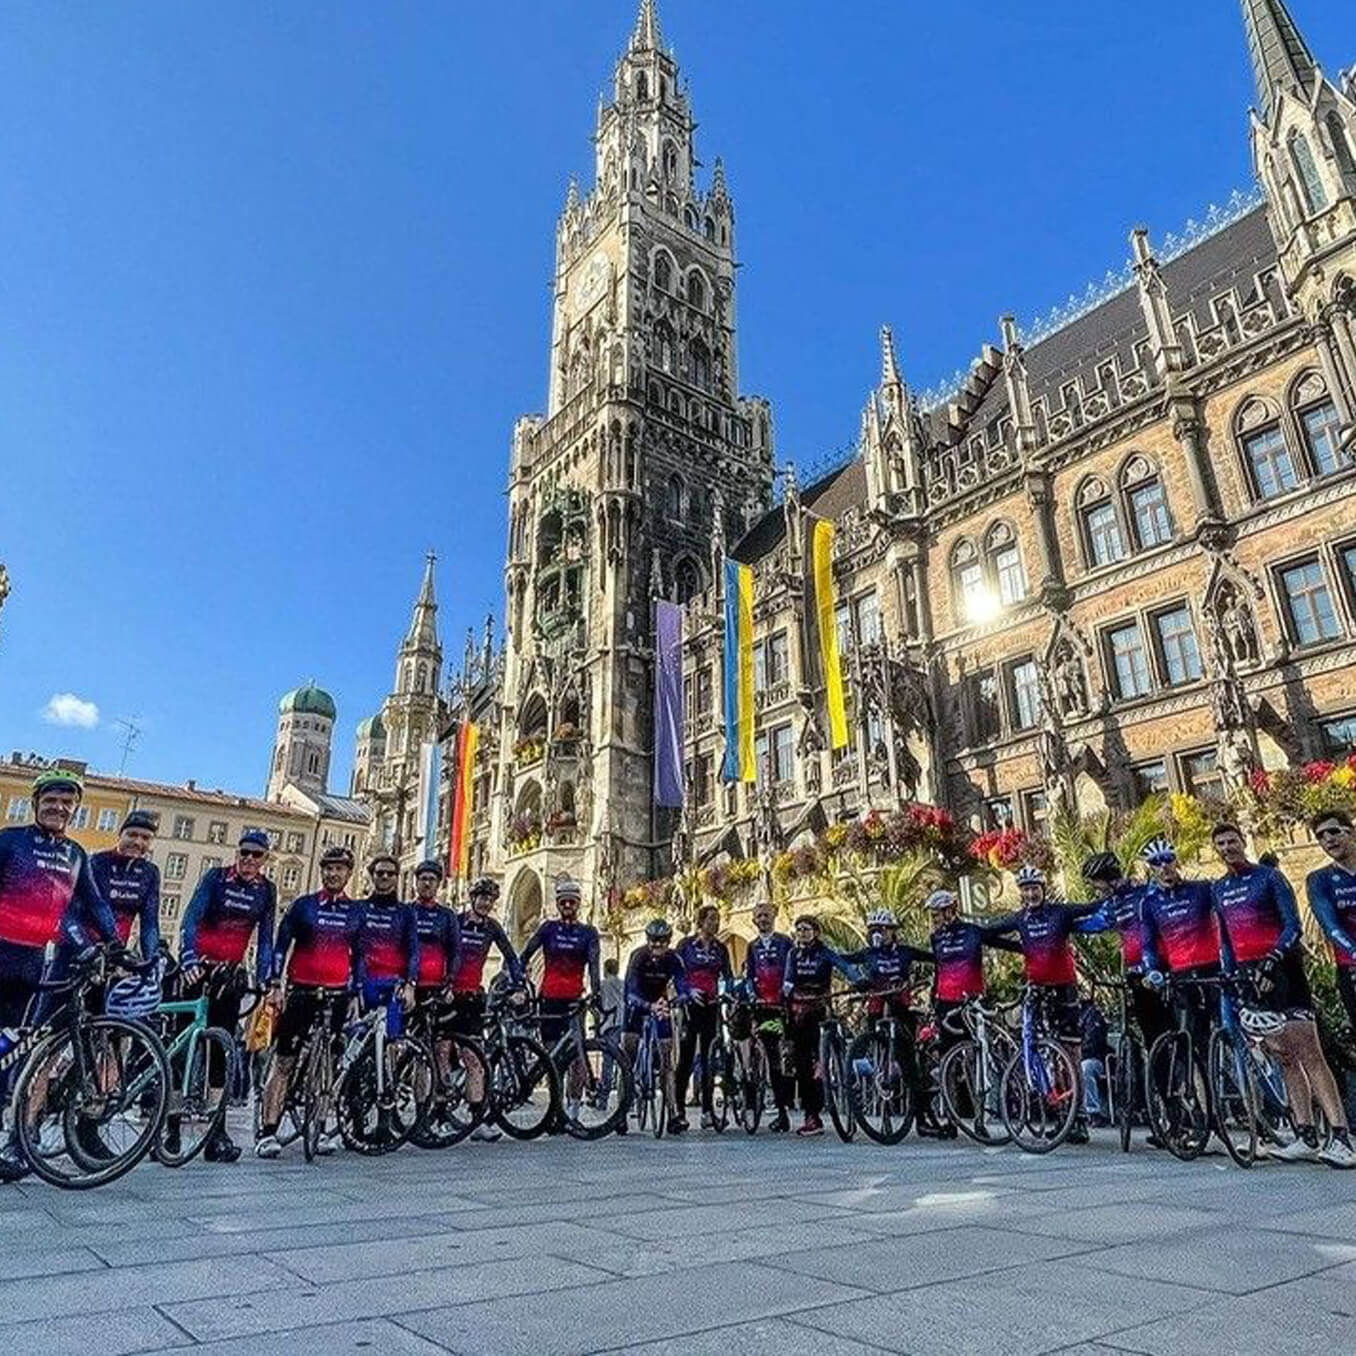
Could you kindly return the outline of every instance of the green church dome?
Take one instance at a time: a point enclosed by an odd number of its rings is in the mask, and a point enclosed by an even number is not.
[[[332,696],[311,681],[287,693],[282,699],[279,705],[279,714],[308,714],[334,720],[336,716],[336,707]]]
[[[357,729],[357,738],[364,741],[375,739],[380,740],[385,738],[384,724],[380,713],[359,722]]]

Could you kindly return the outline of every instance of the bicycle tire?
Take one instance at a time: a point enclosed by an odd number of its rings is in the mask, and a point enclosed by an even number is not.
[[[1134,1072],[1139,1059],[1138,1043],[1130,1036],[1122,1034],[1117,1045],[1116,1077],[1113,1093],[1115,1100],[1115,1116],[1121,1153],[1129,1153],[1132,1142],[1134,1099]]]
[[[529,1141],[543,1134],[560,1113],[560,1083],[555,1067],[542,1042],[524,1034],[514,1033],[509,1035],[503,1047],[493,1050],[489,1062],[495,1121],[511,1138]],[[544,1090],[545,1106],[538,1104]]]
[[[849,1077],[845,1051],[840,1040],[836,1040],[828,1044],[824,1054],[822,1076],[826,1107],[835,1130],[840,1140],[845,1143],[851,1142],[856,1132],[856,1122],[849,1099],[847,1088]]]
[[[1249,1168],[1256,1162],[1260,1129],[1259,1103],[1260,1097],[1255,1070],[1249,1053],[1232,1034],[1217,1028],[1210,1036],[1208,1059],[1212,1109],[1216,1132],[1233,1161],[1240,1167]]]
[[[657,1078],[657,1104],[651,1126],[651,1131],[655,1140],[662,1139],[667,1132],[671,1111],[669,1088],[670,1081],[669,1060],[665,1058],[662,1045],[657,1042],[655,1052],[658,1063]],[[672,1038],[669,1039],[670,1051],[672,1048]]]
[[[171,1076],[171,1089],[165,1122],[151,1152],[162,1166],[174,1168],[185,1166],[201,1153],[210,1139],[224,1127],[228,1101],[225,1090],[231,1086],[236,1060],[235,1042],[222,1028],[206,1027],[200,1030],[195,1041],[186,1042],[175,1054],[167,1053]],[[220,1090],[215,1108],[209,1109],[211,1093],[210,1074],[213,1047],[224,1064],[226,1082]],[[165,1146],[166,1130],[171,1115],[178,1116],[180,1149],[172,1155]],[[187,1122],[201,1127],[201,1132],[190,1142],[184,1133]]]
[[[384,1041],[388,1075],[386,1092],[378,1098],[376,1071],[376,1042],[369,1042],[344,1073],[335,1092],[340,1131],[346,1147],[365,1156],[383,1156],[402,1147],[424,1116],[427,1104],[421,1097],[433,1083],[433,1058],[423,1043],[402,1035]]]
[[[762,1050],[755,1037],[749,1042],[747,1059],[740,1044],[736,1044],[735,1076],[740,1082],[740,1108],[739,1123],[749,1136],[757,1132],[765,1108],[767,1083],[761,1072],[765,1061]]]
[[[981,1080],[979,1065],[981,1047],[971,1039],[954,1045],[943,1057],[938,1074],[942,1100],[947,1119],[971,1140],[985,1146],[1006,1145],[1012,1140],[997,1101],[1003,1066],[992,1069]],[[993,1107],[985,1113],[992,1101]]]
[[[302,1078],[302,1098],[301,1137],[305,1161],[312,1162],[317,1157],[321,1138],[324,1132],[324,1121],[333,1102],[333,1058],[327,1032],[313,1032]]]
[[[732,1112],[732,1102],[735,1098],[731,1051],[724,1039],[718,1036],[710,1045],[707,1058],[703,1063],[702,1080],[702,1110],[709,1116],[711,1128],[717,1133],[723,1133],[730,1123]]]
[[[908,1134],[914,1113],[913,1092],[906,1080],[904,1068],[891,1048],[891,1043],[883,1033],[866,1031],[857,1035],[848,1048],[846,1062],[848,1074],[847,1097],[855,1122],[869,1139],[884,1146],[898,1144]]]
[[[450,1042],[449,1067],[450,1078],[444,1078],[437,1067],[439,1060],[436,1044],[430,1047],[435,1061],[436,1093],[424,1118],[411,1133],[409,1142],[418,1148],[432,1150],[448,1148],[466,1139],[484,1121],[488,1101],[483,1095],[480,1102],[471,1102],[466,1092],[468,1061],[480,1065],[482,1089],[488,1089],[490,1081],[488,1063],[481,1047],[469,1038],[454,1034],[437,1038],[441,1042]]]
[[[1203,1153],[1213,1129],[1207,1081],[1203,1079],[1192,1049],[1190,1036],[1184,1031],[1175,1030],[1161,1033],[1150,1050],[1149,1073],[1151,1118],[1157,1136],[1174,1156],[1183,1161],[1193,1161]]]
[[[24,1065],[12,1094],[13,1127],[20,1154],[40,1179],[63,1189],[82,1190],[104,1185],[126,1174],[150,1152],[159,1136],[167,1107],[170,1072],[163,1045],[154,1031],[138,1021],[104,1016],[81,1019],[75,1026],[54,1032],[39,1043]],[[119,1111],[133,1112],[138,1120],[149,1111],[129,1143],[106,1161],[72,1150],[73,1135],[92,1122],[99,1124],[101,1151],[109,1149],[101,1134]],[[110,1057],[133,1075],[119,1080],[129,1086],[122,1096],[112,1099],[113,1113],[108,1115],[110,1093],[84,1087],[71,1037],[78,1035],[92,1039],[92,1063],[107,1071]],[[45,1075],[43,1109],[31,1105],[38,1076]],[[63,1103],[58,1109],[49,1105],[55,1086]],[[53,1067],[64,1050],[69,1053],[65,1068]],[[68,1161],[77,1171],[58,1166]],[[99,1116],[83,1114],[98,1107]],[[128,1042],[119,1049],[111,1041]],[[144,1100],[148,1092],[152,1100],[148,1108]]]
[[[570,1064],[571,1068],[581,1063],[585,1070],[583,1095],[580,1099],[580,1113],[587,1107],[601,1114],[607,1107],[598,1105],[603,1083],[600,1072],[595,1072],[595,1057],[599,1069],[611,1061],[612,1083],[605,1101],[610,1104],[615,1093],[616,1105],[598,1120],[583,1120],[580,1114],[572,1115],[566,1112],[564,1122],[567,1133],[582,1141],[594,1141],[613,1133],[629,1114],[633,1080],[631,1071],[618,1045],[603,1037],[589,1037],[584,1040],[582,1050]],[[557,1069],[563,1089],[568,1081],[568,1070]]]
[[[1044,1075],[1051,1086],[1048,1092],[1031,1086],[1025,1052],[1019,1049],[1004,1068],[999,1089],[1000,1106],[1005,1125],[1013,1140],[1024,1152],[1041,1155],[1051,1152],[1065,1142],[1074,1125],[1078,1110],[1078,1074],[1068,1053],[1059,1042],[1043,1037],[1035,1039],[1033,1053],[1041,1062]]]

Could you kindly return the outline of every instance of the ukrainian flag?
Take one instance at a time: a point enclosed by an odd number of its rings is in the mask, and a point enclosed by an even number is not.
[[[813,676],[812,686],[823,685],[825,709],[828,719],[831,749],[837,750],[846,747],[849,741],[842,666],[837,640],[836,595],[832,570],[834,526],[828,521],[808,515],[810,525],[810,548],[806,553],[806,593],[808,604],[804,611],[807,645],[807,666]]]
[[[725,563],[725,622],[724,675],[726,750],[723,776],[726,781],[754,782],[757,778],[754,745],[753,611],[753,579],[751,566],[727,559]]]

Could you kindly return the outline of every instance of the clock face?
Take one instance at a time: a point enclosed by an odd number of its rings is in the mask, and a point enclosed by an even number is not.
[[[611,275],[610,263],[606,255],[599,253],[594,255],[587,265],[580,280],[575,307],[576,313],[582,313],[596,303],[603,295],[609,283]]]

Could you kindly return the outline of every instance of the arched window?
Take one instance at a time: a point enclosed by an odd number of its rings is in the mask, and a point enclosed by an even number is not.
[[[661,156],[662,175],[663,181],[667,184],[672,184],[677,180],[678,164],[678,149],[672,141],[664,141]]]
[[[1194,366],[1197,361],[1193,332],[1188,318],[1183,318],[1176,321],[1174,325],[1175,336],[1182,353],[1184,362],[1189,366]]]
[[[693,341],[690,348],[691,366],[690,378],[693,384],[704,390],[709,390],[711,385],[711,365],[710,354],[704,342],[699,338]]]
[[[635,84],[635,89],[636,97],[639,102],[648,102],[649,94],[648,80],[644,70],[637,73]]]
[[[1011,526],[1003,521],[991,527],[985,536],[985,555],[990,587],[995,590],[1000,604],[1009,607],[1022,600],[1027,592],[1027,583],[1019,543]]]
[[[953,596],[953,608],[957,621],[962,624],[982,620],[992,615],[994,608],[994,600],[988,589],[985,579],[983,562],[973,541],[964,537],[953,547],[950,558]]]
[[[704,234],[708,240],[714,240],[716,231],[714,220],[709,216],[705,219],[704,226]]]
[[[420,692],[424,691],[426,687],[428,676],[428,671],[426,663],[421,662],[418,666],[417,673],[417,683],[416,690]]]
[[[653,405],[662,407],[664,403],[662,390],[657,382],[651,381],[648,386],[647,393],[649,402]]]
[[[695,485],[689,489],[688,498],[688,518],[691,523],[699,527],[706,525],[706,518],[707,510],[705,496],[700,485]]]
[[[1111,490],[1100,477],[1092,476],[1083,482],[1075,497],[1076,506],[1086,559],[1091,567],[1105,566],[1122,560],[1127,555],[1125,540]]]
[[[654,262],[654,278],[655,286],[660,290],[667,292],[672,291],[673,273],[673,266],[670,257],[662,251],[656,254]]]
[[[1309,371],[1298,377],[1291,390],[1290,403],[1301,438],[1309,474],[1316,476],[1329,475],[1351,464],[1351,453],[1342,447],[1340,436],[1341,420],[1321,372]]]
[[[1356,182],[1356,163],[1339,114],[1334,111],[1327,115],[1325,126],[1339,170],[1347,180],[1349,185]]]
[[[1121,471],[1120,484],[1124,500],[1125,516],[1135,550],[1145,550],[1171,540],[1173,532],[1165,489],[1154,465],[1144,456],[1136,454],[1127,461]]]
[[[691,229],[696,230],[699,228],[699,218],[694,208],[689,204],[684,210],[684,221],[686,226]]]
[[[681,420],[684,416],[684,403],[681,395],[677,390],[670,392],[669,403],[670,412],[675,416]]]
[[[693,269],[688,277],[688,303],[699,310],[704,310],[706,306],[706,286],[703,276],[699,270]]]
[[[1327,196],[1312,151],[1305,135],[1296,129],[1289,138],[1289,148],[1301,185],[1307,211],[1311,214],[1327,206]]]
[[[1250,398],[1243,402],[1235,418],[1235,431],[1254,493],[1260,499],[1269,499],[1296,488],[1300,482],[1299,472],[1285,436],[1278,412],[1270,403],[1257,398]]]
[[[688,603],[701,592],[701,575],[698,567],[692,559],[686,558],[679,561],[675,569],[675,589],[678,603]]]
[[[685,485],[681,476],[674,472],[667,481],[666,498],[666,509],[668,516],[672,519],[681,521],[684,515],[685,503]]]
[[[655,328],[655,343],[658,362],[661,369],[667,372],[672,372],[674,363],[674,336],[671,328],[666,322],[662,321]]]

